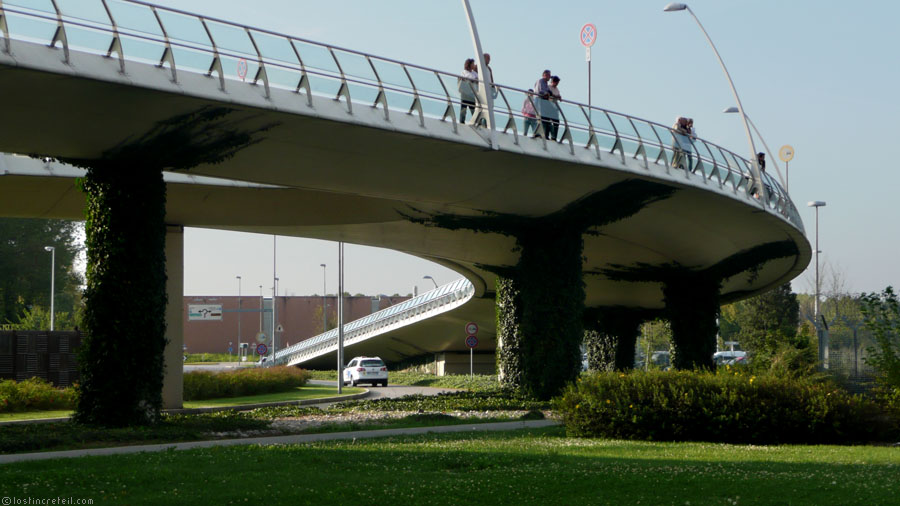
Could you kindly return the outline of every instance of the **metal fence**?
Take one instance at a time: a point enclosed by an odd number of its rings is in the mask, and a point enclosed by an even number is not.
[[[82,340],[82,334],[77,331],[0,331],[0,379],[9,379],[20,381],[34,377],[42,378],[57,386],[68,386],[78,381],[79,377],[77,358],[77,350]]]

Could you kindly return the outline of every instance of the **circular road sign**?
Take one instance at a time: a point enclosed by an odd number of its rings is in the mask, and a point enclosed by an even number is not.
[[[779,153],[779,157],[783,162],[787,162],[791,161],[794,156],[794,150],[792,146],[788,145],[785,145],[780,148]]]
[[[268,349],[266,345],[262,343],[256,347],[256,350],[257,354],[261,356],[267,354]]]
[[[473,335],[469,335],[466,339],[466,344],[469,348],[473,348],[477,347],[478,341],[477,337]]]
[[[478,325],[474,322],[470,322],[465,325],[465,330],[467,335],[472,336],[476,335],[478,331]]]
[[[580,38],[581,44],[586,47],[590,47],[596,42],[597,34],[597,30],[595,25],[591,23],[586,23],[582,28],[580,34]]]
[[[244,79],[246,77],[248,68],[246,59],[242,58],[238,60],[237,67],[237,73],[240,79]]]
[[[257,341],[260,343],[261,343],[265,342],[267,338],[266,337],[265,333],[261,332],[259,332],[256,336]]]

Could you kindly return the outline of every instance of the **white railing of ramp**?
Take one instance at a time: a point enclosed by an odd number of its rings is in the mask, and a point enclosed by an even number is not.
[[[273,87],[305,94],[306,105],[313,106],[313,95],[345,100],[348,114],[353,114],[353,105],[381,108],[386,121],[392,111],[416,116],[422,128],[426,117],[449,121],[455,132],[459,123],[455,111],[461,105],[460,88],[477,88],[479,82],[460,80],[458,75],[408,63],[135,0],[0,0],[0,51],[11,53],[10,38],[62,47],[64,60],[68,63],[70,48],[117,59],[122,72],[126,72],[126,60],[169,67],[172,82],[178,82],[178,71],[200,73],[212,78],[215,73],[222,92],[229,86],[263,85],[267,99]],[[703,139],[684,136],[661,124],[579,102],[537,100],[525,90],[495,84],[495,123],[518,144],[526,120],[519,105],[529,101],[535,106],[538,121],[545,112],[562,126],[561,141],[568,144],[570,156],[576,156],[575,145],[592,152],[598,158],[611,156],[623,163],[628,156],[649,170],[650,163],[689,177],[700,176],[702,180],[741,195],[770,212],[781,215],[802,231],[804,227],[796,208],[783,187],[770,175],[762,171],[762,186],[756,183],[751,162],[731,151]],[[476,92],[477,109],[468,125],[480,125],[483,105]],[[752,199],[758,193],[765,195],[764,199]],[[541,137],[545,150],[548,141]],[[692,147],[687,157],[686,144]],[[225,68],[239,70],[226,73]]]
[[[416,323],[454,309],[471,299],[475,291],[474,285],[465,277],[432,290],[344,325],[345,347],[352,345],[398,328]],[[298,364],[315,357],[334,352],[338,345],[338,329],[335,328],[317,336],[305,340],[276,352],[275,363],[289,365]]]

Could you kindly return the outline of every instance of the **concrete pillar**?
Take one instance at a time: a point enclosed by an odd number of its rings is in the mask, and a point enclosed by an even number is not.
[[[184,338],[183,323],[184,319],[183,310],[183,270],[184,242],[184,227],[176,225],[167,225],[165,250],[167,279],[166,290],[168,301],[166,312],[166,330],[167,344],[164,352],[165,362],[165,373],[163,382],[162,401],[164,409],[174,409],[183,407],[183,348]]]
[[[586,308],[584,317],[585,333],[585,344],[588,357],[588,363],[589,369],[602,371],[625,370],[633,369],[635,356],[635,344],[640,331],[640,325],[652,316],[654,311],[634,308],[616,307]]]
[[[717,319],[719,308],[720,281],[701,274],[693,275],[685,274],[673,278],[666,282],[663,289],[666,304],[665,313],[671,324],[672,332],[672,365],[677,370],[695,369],[715,369],[712,357],[716,350]]]

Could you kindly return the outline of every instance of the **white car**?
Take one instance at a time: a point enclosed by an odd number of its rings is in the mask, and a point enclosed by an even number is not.
[[[712,356],[716,366],[725,365],[745,365],[748,361],[747,353],[744,351],[735,350],[733,351],[723,351],[717,352]]]
[[[388,386],[388,372],[385,363],[378,357],[354,357],[347,365],[343,372],[342,379],[344,384],[349,384],[356,387],[359,383],[369,383],[375,386],[377,385]]]

